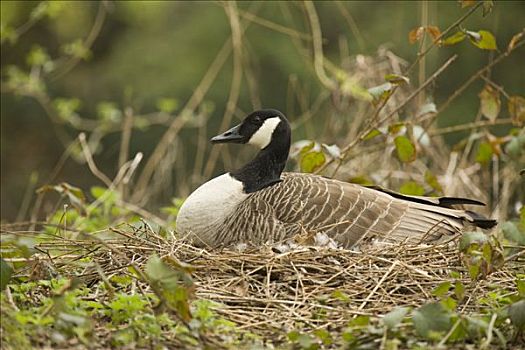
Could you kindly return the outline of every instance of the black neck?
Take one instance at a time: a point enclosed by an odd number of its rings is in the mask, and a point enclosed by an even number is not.
[[[276,183],[281,181],[280,176],[285,167],[289,152],[290,146],[290,138],[288,134],[288,137],[273,139],[269,145],[258,153],[254,159],[238,170],[231,172],[232,177],[244,183],[244,193],[250,193],[255,192]]]

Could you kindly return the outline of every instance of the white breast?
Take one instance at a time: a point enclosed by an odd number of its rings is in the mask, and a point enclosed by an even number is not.
[[[214,228],[217,228],[227,217],[233,213],[238,204],[242,202],[248,195],[243,190],[243,183],[233,178],[228,172],[205,183],[195,190],[186,200],[183,204],[177,216],[176,225],[177,231],[181,234],[195,234],[197,238],[205,243],[211,244],[214,236]]]

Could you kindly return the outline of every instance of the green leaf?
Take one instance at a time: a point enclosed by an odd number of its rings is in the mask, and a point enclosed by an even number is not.
[[[57,98],[53,100],[53,104],[60,118],[61,119],[72,124],[73,126],[78,125],[79,119],[77,112],[81,105],[81,101],[76,98],[66,99],[68,98]]]
[[[508,311],[509,318],[516,329],[520,331],[524,331],[525,329],[525,299],[522,299],[510,305]]]
[[[110,122],[113,123],[117,123],[121,122],[122,114],[121,110],[119,110],[114,102],[102,102],[97,105],[97,107],[98,117],[104,121]]]
[[[451,311],[455,310],[455,309],[457,305],[457,301],[451,297],[450,296],[440,301],[440,304],[444,306],[447,310]]]
[[[375,137],[383,134],[379,130],[375,128],[371,130],[363,137],[363,140],[369,140],[375,138]]]
[[[83,40],[82,39],[78,39],[70,43],[63,45],[62,48],[63,52],[68,55],[85,60],[87,60],[92,57],[91,56],[91,52],[89,48],[85,46],[85,44]]]
[[[16,30],[12,27],[3,23],[0,23],[0,43],[4,44],[2,43],[8,42],[12,44],[16,43],[18,36]]]
[[[451,313],[447,310],[439,303],[431,303],[423,306],[414,311],[412,318],[413,323],[418,334],[423,337],[427,338],[431,338],[433,332],[445,332],[449,330],[451,326]]]
[[[0,257],[0,291],[3,291],[6,287],[9,282],[12,275],[13,271],[12,267]]]
[[[510,221],[505,221],[507,222],[503,222],[500,226],[501,231],[502,231],[505,238],[520,245],[525,246],[525,231],[520,230],[516,224]]]
[[[472,44],[481,49],[488,50],[497,50],[497,46],[495,37],[490,31],[481,30],[477,32],[469,31],[466,32]]]
[[[319,151],[312,151],[305,154],[301,157],[300,164],[301,170],[302,172],[311,173],[321,166],[326,162],[326,157],[323,152]]]
[[[483,165],[487,165],[491,160],[492,158],[493,152],[492,148],[490,144],[486,142],[481,142],[478,147],[477,153],[476,154],[475,161]]]
[[[353,319],[348,323],[348,327],[354,327],[356,326],[360,327],[367,326],[370,322],[370,316],[360,315]]]
[[[392,90],[394,86],[392,83],[388,82],[368,89],[368,92],[372,95],[373,99],[376,103],[387,99],[392,94]]]
[[[416,153],[415,148],[411,141],[405,136],[400,135],[395,138],[394,142],[397,152],[398,158],[403,162],[413,162],[416,158]]]
[[[408,84],[410,81],[411,80],[407,77],[402,75],[394,74],[388,74],[385,76],[385,80],[395,85],[401,85]]]
[[[403,319],[410,309],[407,307],[396,307],[391,311],[384,316],[383,321],[383,322],[387,328],[391,329],[397,326]]]
[[[500,92],[487,83],[479,95],[481,106],[481,110],[482,114],[490,120],[493,121],[496,119],[500,112],[501,106]]]
[[[459,281],[456,281],[454,287],[454,292],[458,301],[459,301],[463,300],[465,293],[465,288],[463,284]]]
[[[421,196],[425,194],[425,191],[423,187],[419,184],[413,181],[407,181],[400,187],[399,192],[403,194],[410,195]]]
[[[178,105],[178,101],[176,99],[170,98],[159,98],[157,101],[156,105],[160,112],[168,113],[168,114],[173,112],[177,109]]]
[[[476,232],[467,232],[462,235],[460,239],[459,246],[460,251],[465,252],[471,245],[476,244],[481,245],[486,242],[488,241],[488,239],[486,235],[482,232],[474,231]]]
[[[287,333],[287,337],[290,341],[295,342],[299,339],[300,333],[298,331],[294,330]]]
[[[433,295],[437,297],[441,297],[445,295],[448,292],[452,285],[450,281],[446,281],[439,284],[432,292]]]
[[[43,67],[52,63],[50,58],[46,50],[42,47],[38,45],[34,45],[29,53],[27,57],[27,63],[31,66],[43,66]]]
[[[518,291],[518,295],[523,298],[525,298],[525,279],[517,279],[516,282],[516,286]]]
[[[454,45],[462,41],[466,38],[466,34],[462,31],[459,31],[454,34],[446,38],[441,40],[440,43],[441,46],[449,46]]]
[[[432,187],[435,191],[436,192],[441,194],[443,191],[442,187],[438,181],[437,177],[429,170],[426,170],[425,174],[424,175],[425,182]]]

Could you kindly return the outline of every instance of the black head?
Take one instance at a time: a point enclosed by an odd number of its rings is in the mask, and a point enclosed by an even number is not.
[[[252,112],[244,119],[242,123],[221,134],[216,136],[211,139],[211,143],[232,143],[251,144],[261,149],[268,147],[274,141],[290,140],[290,126],[285,116],[277,110],[271,109],[265,109]]]

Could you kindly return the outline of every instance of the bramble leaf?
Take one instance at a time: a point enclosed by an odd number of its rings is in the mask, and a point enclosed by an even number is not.
[[[13,272],[13,270],[11,266],[0,257],[0,291],[3,291],[6,287],[9,282],[10,279]]]
[[[440,303],[431,303],[423,306],[414,311],[412,318],[412,320],[418,334],[423,337],[427,338],[431,338],[434,332],[445,332],[449,330],[451,326],[451,313],[443,307]]]
[[[383,319],[383,323],[390,329],[391,329],[397,326],[403,319],[406,315],[410,309],[407,307],[397,307],[385,315]]]

